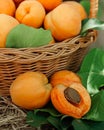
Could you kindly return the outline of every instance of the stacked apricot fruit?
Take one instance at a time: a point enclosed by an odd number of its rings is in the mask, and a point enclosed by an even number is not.
[[[62,70],[55,72],[50,78],[49,80],[46,76],[46,75],[40,72],[26,72],[22,74],[19,75],[13,82],[10,87],[10,95],[13,103],[21,107],[26,109],[31,110],[44,107],[47,103],[51,100],[51,101],[53,105],[60,113],[71,116],[75,118],[80,118],[86,114],[89,110],[91,106],[91,101],[89,93],[87,91],[83,85],[82,86],[81,80],[77,74],[71,71],[67,70]]]
[[[43,107],[45,105],[51,100],[54,106],[58,111],[62,113],[76,118],[80,118],[89,111],[91,104],[91,100],[89,95],[87,91],[83,85],[82,84],[80,79],[76,74],[71,71],[65,70],[61,71],[59,71],[52,75],[51,79],[50,80],[50,84],[46,75],[40,72],[27,72],[19,75],[13,82],[10,87],[10,94],[12,101],[12,102],[21,107],[29,110]],[[81,23],[83,19],[87,18],[87,15],[82,5],[74,1],[69,1],[65,2],[62,0],[0,0],[0,47],[3,48],[5,47],[7,35],[13,28],[19,24],[24,24],[31,27],[35,28],[39,28],[42,27],[47,30],[50,30],[54,39],[59,42],[60,41],[73,37],[79,34],[81,29]]]
[[[43,28],[46,30],[50,30],[52,34],[53,38],[57,42],[73,37],[79,34],[81,29],[81,23],[83,19],[87,18],[87,16],[86,12],[80,3],[74,1],[70,1],[70,0],[66,2],[62,0],[0,0],[0,47],[5,47],[7,34],[9,33],[9,31],[17,25],[20,24],[24,24],[31,27],[38,28],[42,27]]]

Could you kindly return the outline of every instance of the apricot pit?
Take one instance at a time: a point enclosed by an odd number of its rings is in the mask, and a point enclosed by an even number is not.
[[[81,100],[81,98],[79,94],[75,89],[68,87],[64,90],[64,95],[68,102],[75,104],[79,104]]]

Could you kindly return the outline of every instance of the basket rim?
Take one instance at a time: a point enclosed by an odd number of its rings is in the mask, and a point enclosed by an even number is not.
[[[79,35],[73,38],[69,39],[66,40],[58,43],[53,44],[49,44],[44,46],[32,48],[0,48],[0,52],[3,52],[1,53],[0,54],[0,63],[6,63],[16,61],[19,59],[19,61],[17,62],[26,63],[27,61],[29,62],[36,61],[34,62],[39,61],[39,59],[43,60],[44,58],[44,61],[51,60],[62,56],[63,57],[69,55],[74,52],[81,48],[85,48],[87,47],[96,40],[97,35],[96,31],[92,30],[88,32],[87,36],[86,36],[83,37]]]
[[[13,51],[17,50],[15,51],[20,50],[20,51],[31,50],[36,50],[37,52],[41,50],[44,51],[48,50],[47,49],[47,48],[51,48],[51,49],[47,51],[52,52],[54,52],[54,49],[60,48],[62,46],[68,46],[68,44],[72,44],[70,45],[76,44],[77,46],[77,41],[83,39],[89,40],[92,36],[92,38],[90,42],[92,42],[96,40],[97,35],[97,31],[93,30],[89,30],[89,31],[86,36],[81,36],[80,34],[74,37],[66,39],[60,42],[56,42],[53,44],[49,44],[38,47],[34,47],[22,48],[0,48],[0,50],[6,51],[7,49],[8,51],[11,50],[9,51],[15,50]],[[78,44],[80,44],[81,47],[83,43],[82,42]],[[87,44],[86,45],[87,47]],[[45,49],[47,50],[44,50]]]

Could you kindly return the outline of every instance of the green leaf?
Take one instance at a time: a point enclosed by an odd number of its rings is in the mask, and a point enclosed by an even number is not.
[[[90,1],[88,0],[81,0],[80,3],[84,8],[88,16],[89,16],[90,6]]]
[[[50,115],[50,116],[57,117],[61,117],[63,115],[57,111],[53,106],[51,102],[49,102],[46,106],[40,109],[36,109],[35,111],[36,115],[38,113],[46,113]]]
[[[73,118],[67,115],[63,115],[60,119],[60,124],[63,130],[66,130],[71,127],[71,124],[73,120]]]
[[[39,127],[43,124],[47,124],[48,123],[47,120],[48,115],[46,113],[40,114],[36,114],[32,111],[29,111],[27,114],[26,121],[29,125],[36,128]]]
[[[23,24],[19,24],[10,31],[7,37],[6,43],[6,47],[9,48],[20,48],[33,47],[37,47],[49,44],[52,40],[53,39],[50,31],[48,30],[44,30],[43,28],[39,28],[37,29]]]
[[[80,120],[76,119],[74,120],[73,120],[72,124],[74,128],[74,130],[103,130],[104,128],[104,122],[99,122],[84,120]]]
[[[73,118],[70,117],[66,115],[61,116],[63,117],[51,117],[53,116],[48,117],[48,120],[50,124],[51,124],[56,128],[58,129],[56,130],[69,130],[67,129],[73,130],[71,123],[72,123]]]
[[[27,117],[26,120],[27,118],[27,123],[32,126],[38,128],[36,127],[40,127],[45,124],[49,124],[49,123],[53,125],[54,127],[58,128],[60,126],[61,128],[60,122],[59,124],[60,117],[61,119],[62,114],[57,111],[53,106],[51,102],[49,102],[45,107],[38,109],[33,110],[35,111],[31,111],[27,113]],[[56,122],[54,125],[54,120]]]
[[[61,127],[60,122],[60,118],[56,117],[49,116],[51,117],[47,117],[49,118],[47,119],[50,124],[51,124],[56,128],[58,129],[56,130],[63,130]]]
[[[80,69],[78,73],[81,78],[83,84],[87,89],[90,94],[93,95],[100,91],[100,89],[103,85],[104,87],[104,50],[102,50],[98,48],[93,48],[95,49],[90,50],[88,54],[85,57],[81,65]]]
[[[104,99],[103,101],[104,95],[104,90],[101,90],[101,89],[104,85],[104,50],[102,50],[98,48],[95,48],[91,50],[85,57],[83,61],[80,69],[78,73],[81,78],[83,84],[87,89],[88,91],[91,95],[92,103],[90,111],[82,118],[87,119],[95,121],[104,121]]]
[[[104,30],[104,21],[102,21],[96,18],[90,18],[92,19],[87,19],[87,20],[83,26],[82,25],[82,29],[80,33],[82,35],[88,31],[90,29],[100,30]]]
[[[84,117],[84,119],[86,119],[96,121],[104,121],[104,90],[103,90],[99,92],[92,97],[92,106],[90,110]]]

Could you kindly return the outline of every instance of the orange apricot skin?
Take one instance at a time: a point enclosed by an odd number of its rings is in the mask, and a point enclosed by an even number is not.
[[[19,75],[13,82],[10,87],[10,95],[13,103],[22,108],[29,109],[27,110],[32,110],[38,108],[40,108],[47,104],[47,103],[50,99],[51,90],[52,88],[50,83],[48,83],[48,81],[47,77],[43,74],[39,72],[33,72],[29,71]]]
[[[44,7],[46,10],[47,11],[51,11],[52,10],[62,3],[62,0],[38,0]]]
[[[6,14],[12,16],[14,16],[16,9],[16,8],[15,4],[13,0],[0,0],[0,14]]]
[[[68,4],[61,4],[47,14],[45,17],[44,22],[44,27],[45,29],[49,29],[52,33],[52,34],[56,41],[60,41],[64,40],[68,38],[71,38],[78,35],[80,33],[81,27],[81,18],[79,13],[74,9],[73,8],[71,5],[70,8]]]
[[[8,33],[16,26],[19,24],[18,20],[17,20],[13,17],[9,15],[5,14],[0,14],[0,48],[5,48],[6,46],[6,41]]]
[[[43,23],[44,19],[46,13],[44,8],[41,3],[36,0],[26,0],[22,2],[21,2],[17,8],[15,13],[15,17],[20,23],[30,26],[37,28],[41,27]]]
[[[66,87],[67,86],[62,85],[58,85],[52,89],[51,94],[51,100],[53,105],[60,113],[71,116],[75,118],[81,119],[80,118],[83,116],[90,110],[91,104],[91,100],[90,96],[87,91],[82,85],[83,84],[78,83],[74,83],[70,85],[70,87],[75,89],[79,93],[81,98],[81,102],[79,104],[75,105],[67,101],[64,95],[64,91]]]
[[[51,76],[50,81],[50,82],[52,85],[54,87],[59,84],[62,84],[66,86],[70,86],[73,82],[81,83],[81,80],[79,76],[75,73],[71,71],[67,70],[61,70],[56,72]]]
[[[81,17],[81,20],[85,20],[83,19],[87,18],[87,14],[83,6],[79,3],[75,1],[64,1],[63,4],[68,4],[69,6],[73,6],[74,9],[75,7],[75,11],[76,9],[79,13]]]

